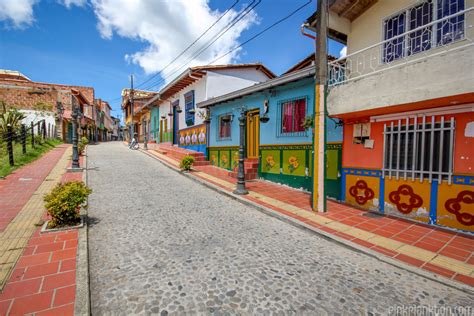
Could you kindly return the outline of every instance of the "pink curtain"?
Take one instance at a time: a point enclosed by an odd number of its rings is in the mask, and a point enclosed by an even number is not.
[[[294,132],[299,132],[304,131],[304,127],[303,129],[302,124],[304,122],[306,111],[306,104],[305,99],[295,100],[295,121]]]
[[[291,102],[287,102],[283,104],[283,121],[282,132],[286,133],[293,132],[293,112],[294,104]]]

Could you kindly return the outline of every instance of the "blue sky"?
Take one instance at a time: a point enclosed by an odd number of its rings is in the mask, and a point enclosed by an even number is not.
[[[197,36],[188,31],[180,31],[186,23],[198,23],[189,25],[189,29],[194,31],[198,27],[207,28],[213,20],[210,16],[201,21],[199,17],[205,15],[194,9],[199,15],[195,18],[176,18],[173,5],[184,4],[179,0],[168,1],[171,13],[161,19],[163,8],[138,8],[143,11],[107,7],[106,0],[94,0],[90,3],[85,0],[44,0],[31,6],[32,11],[29,22],[17,25],[8,17],[0,16],[0,68],[20,71],[35,81],[90,86],[95,88],[96,97],[111,101],[114,115],[120,115],[120,90],[129,85],[129,74],[133,73],[138,83],[142,82],[170,61],[171,56],[176,56]],[[287,20],[246,45],[233,58],[233,62],[262,62],[274,72],[280,74],[314,50],[313,42],[300,34],[300,24],[315,11],[317,3],[313,0],[310,4]],[[235,46],[307,2],[309,0],[262,0],[252,13],[236,25],[237,30],[221,43],[215,42],[220,48],[210,47],[216,55]],[[237,0],[210,0],[207,7],[218,17]],[[330,53],[339,56],[340,44],[330,43]],[[240,0],[234,9],[241,10],[252,0]],[[166,37],[168,27],[173,28],[175,32],[171,38],[161,40],[162,36]],[[144,12],[152,23],[134,27],[144,21]],[[150,51],[150,46],[154,47],[149,56],[133,54]],[[98,25],[98,18],[107,18],[106,24]],[[164,30],[150,35],[148,30]],[[36,0],[17,0],[31,4]],[[193,63],[204,62],[206,57],[202,59]],[[76,2],[80,5],[72,5],[69,1]],[[160,63],[154,64],[157,59]]]

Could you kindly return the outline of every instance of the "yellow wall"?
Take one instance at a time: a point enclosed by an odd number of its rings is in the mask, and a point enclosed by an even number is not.
[[[437,220],[438,224],[445,226],[461,229],[472,231],[474,231],[474,186],[470,185],[450,185],[444,183],[439,186],[438,191]]]
[[[386,214],[390,214],[407,217],[418,221],[429,222],[431,184],[427,181],[421,182],[418,180],[413,181],[394,178],[390,179],[386,176],[385,181],[384,206],[384,211]]]
[[[372,177],[353,175],[346,175],[346,202],[355,206],[371,210],[379,210],[379,202],[380,200],[379,195],[380,179],[377,177]]]

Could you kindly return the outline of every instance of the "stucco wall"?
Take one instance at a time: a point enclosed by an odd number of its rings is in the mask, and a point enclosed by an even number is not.
[[[168,123],[169,130],[172,130],[173,124],[173,118],[167,115],[170,111],[170,104],[179,99],[179,105],[183,111],[178,114],[179,120],[179,130],[191,127],[186,125],[185,116],[185,104],[184,95],[189,92],[194,90],[194,105],[210,98],[220,96],[227,93],[247,87],[254,84],[268,80],[268,77],[261,72],[254,69],[218,69],[220,70],[207,71],[204,77],[183,89],[177,94],[160,104],[160,111],[161,115],[166,115],[166,119]],[[196,111],[194,118],[194,125],[199,125],[203,123],[203,119],[197,114],[204,111],[195,107]]]
[[[277,130],[280,126],[281,122],[277,116],[277,112],[278,103],[285,100],[297,97],[307,97],[307,115],[313,114],[314,110],[314,83],[313,79],[306,79],[295,83],[290,84],[274,89],[276,92],[273,96],[267,91],[256,93],[231,102],[228,102],[211,107],[210,140],[210,146],[237,146],[239,143],[239,126],[240,106],[245,105],[248,110],[256,109],[260,109],[262,116],[264,100],[269,99],[269,110],[268,115],[270,119],[267,123],[260,123],[260,145],[308,143],[312,143],[312,138],[309,131],[303,136],[277,136]],[[219,116],[228,113],[234,114],[234,118],[232,123],[231,138],[223,140],[218,140],[218,122]],[[333,142],[342,141],[342,127],[336,129],[334,121],[328,119],[328,142]]]
[[[331,115],[360,111],[389,106],[409,103],[474,92],[474,45],[466,48],[433,56],[414,63],[387,70],[364,78],[354,80],[331,88],[328,97],[328,110]]]

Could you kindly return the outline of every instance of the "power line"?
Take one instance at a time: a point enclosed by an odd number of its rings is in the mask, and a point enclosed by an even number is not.
[[[240,0],[236,0],[217,20],[213,23],[198,37],[189,45],[177,56],[159,71],[154,75],[149,78],[143,82],[137,85],[136,88],[138,88],[142,86],[157,76],[161,73],[166,69],[174,62],[185,53],[198,41],[213,27],[231,10],[235,7]]]
[[[275,22],[274,23],[255,35],[244,42],[235,47],[224,54],[215,59],[208,64],[212,64],[217,61],[221,59],[234,51],[248,43],[254,39],[258,37],[270,29],[288,19],[306,6],[310,4],[313,0],[309,0],[308,2],[302,5],[293,11],[288,15]]]
[[[152,84],[146,87],[146,89],[150,89],[162,83],[168,78],[172,76],[184,67],[201,54],[221,37],[243,18],[253,10],[257,6],[261,3],[262,0],[258,0],[257,4],[254,0],[222,29],[217,34],[213,36],[207,44],[202,45],[200,49],[199,49],[179,67],[174,69],[171,73]]]

